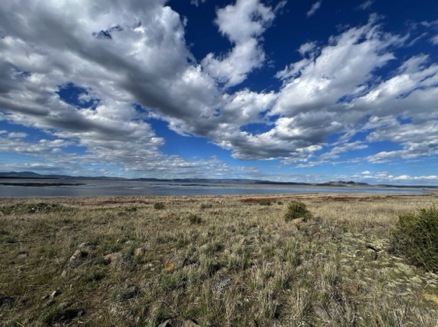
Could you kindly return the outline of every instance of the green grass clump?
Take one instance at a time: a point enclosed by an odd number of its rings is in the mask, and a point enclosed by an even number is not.
[[[259,205],[267,205],[267,206],[271,205],[271,200],[269,199],[263,199],[259,201]]]
[[[304,220],[311,218],[311,214],[304,203],[300,202],[292,202],[288,207],[288,209],[284,217],[285,221],[288,222],[298,218],[304,218]]]
[[[396,224],[396,229],[392,232],[391,239],[393,249],[398,253],[403,255],[413,264],[424,267],[426,270],[433,271],[438,270],[438,209],[434,207],[426,209],[422,209],[417,213],[412,212],[399,216],[399,220]]]
[[[190,214],[188,217],[189,220],[191,224],[201,224],[202,220],[201,218],[194,214]]]
[[[159,210],[164,209],[164,204],[161,202],[156,202],[154,205],[154,209]]]

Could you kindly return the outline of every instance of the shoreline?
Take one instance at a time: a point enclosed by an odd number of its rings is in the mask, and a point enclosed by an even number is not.
[[[95,204],[99,205],[116,204],[122,205],[127,204],[152,204],[157,201],[168,203],[200,203],[206,201],[222,202],[231,201],[235,201],[239,203],[255,203],[267,199],[274,202],[281,201],[287,202],[302,201],[344,202],[357,201],[376,201],[388,199],[393,199],[434,197],[438,196],[438,192],[420,193],[422,194],[396,193],[348,193],[317,192],[313,193],[282,193],[262,194],[258,193],[238,194],[230,194],[212,195],[208,194],[200,195],[133,195],[111,196],[60,196],[46,197],[42,196],[28,197],[0,197],[0,206],[10,203],[32,202],[71,203],[78,205],[86,205]]]

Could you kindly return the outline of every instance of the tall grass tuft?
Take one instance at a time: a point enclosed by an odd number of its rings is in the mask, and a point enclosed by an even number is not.
[[[391,236],[392,246],[396,252],[403,255],[413,264],[424,267],[426,270],[433,271],[438,270],[438,209],[434,207],[426,209],[420,209],[417,213],[413,212],[401,215],[396,223],[396,227]]]

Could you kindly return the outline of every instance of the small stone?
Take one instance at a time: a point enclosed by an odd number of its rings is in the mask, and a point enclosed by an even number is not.
[[[50,295],[50,299],[51,297],[52,299],[60,294],[61,294],[60,290],[58,287],[57,289],[53,291]]]
[[[260,229],[256,228],[254,228],[248,231],[249,236],[250,235],[254,234],[258,234],[260,233]]]
[[[106,263],[109,264],[115,262],[119,259],[120,259],[122,255],[120,252],[116,252],[114,253],[106,254],[104,258]]]
[[[76,250],[72,256],[70,257],[69,261],[69,265],[72,266],[76,266],[83,258],[87,256],[87,253],[80,250]]]
[[[145,255],[146,251],[145,248],[141,247],[140,248],[136,248],[134,251],[134,256],[138,257],[141,256]]]
[[[44,304],[44,307],[48,307],[52,306],[55,302],[54,300],[50,300]]]
[[[25,251],[20,251],[18,255],[17,254],[16,259],[20,260],[25,259],[28,257],[28,253],[24,252]]]
[[[61,272],[61,277],[66,277],[68,274],[67,270],[63,270],[62,274]]]
[[[169,319],[167,320],[162,323],[157,326],[159,327],[172,327],[172,323],[171,319]]]

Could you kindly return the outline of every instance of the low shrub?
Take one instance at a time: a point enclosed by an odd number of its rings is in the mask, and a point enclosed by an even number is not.
[[[194,214],[190,214],[188,217],[189,220],[191,224],[200,224],[202,222],[201,218]]]
[[[269,199],[263,199],[259,201],[259,205],[269,205],[267,206],[271,205],[271,200]]]
[[[213,207],[212,206],[212,204],[208,202],[201,202],[201,204],[200,202],[198,206],[199,208],[200,209],[204,209]]]
[[[417,213],[413,212],[400,215],[395,227],[391,234],[391,243],[393,251],[406,257],[412,264],[423,267],[427,270],[432,271],[438,270],[438,209],[434,207],[426,209],[420,209]]]
[[[301,202],[294,202],[290,204],[289,203],[288,209],[284,217],[284,218],[286,222],[291,221],[298,218],[302,218],[305,220],[309,219],[312,216],[310,212],[307,208],[305,204]]]
[[[159,210],[164,209],[164,204],[161,202],[156,202],[154,205],[154,209]]]

